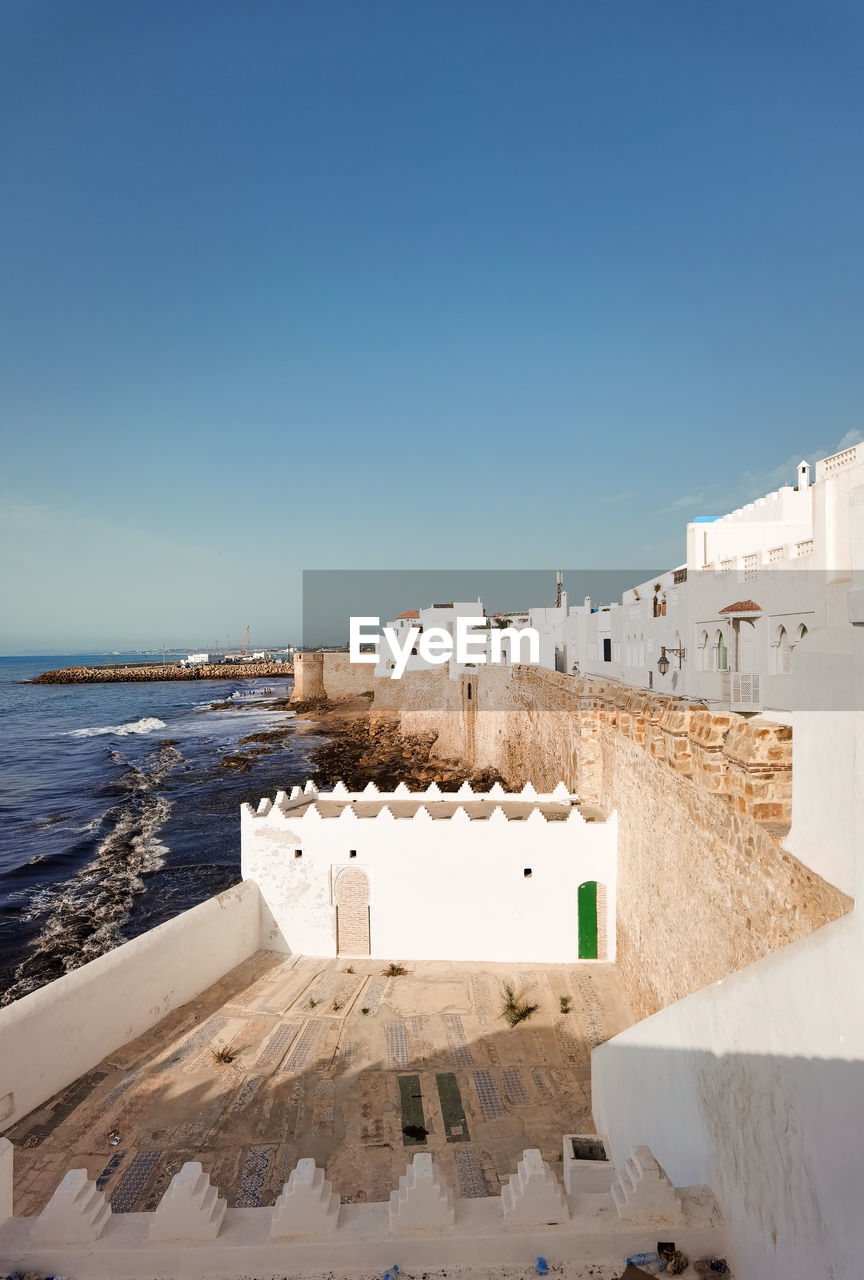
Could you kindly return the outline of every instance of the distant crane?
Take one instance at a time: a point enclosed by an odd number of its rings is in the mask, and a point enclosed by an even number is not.
[[[247,652],[249,635],[250,627],[247,623],[245,630],[241,653],[244,657]]]

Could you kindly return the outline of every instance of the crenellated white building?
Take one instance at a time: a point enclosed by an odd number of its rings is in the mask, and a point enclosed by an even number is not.
[[[341,783],[326,793],[309,784],[260,803],[256,812],[245,804],[241,820],[242,877],[257,883],[261,899],[261,945],[276,951],[300,951],[306,954],[564,963],[580,959],[614,959],[617,840],[617,818],[601,821],[569,794],[563,782],[550,794],[538,794],[529,783],[520,793],[506,793],[498,783],[489,792],[475,793],[467,782],[455,793],[444,793],[433,783],[424,792],[410,792],[403,783],[392,793],[381,793],[371,782],[362,793],[350,793]]]

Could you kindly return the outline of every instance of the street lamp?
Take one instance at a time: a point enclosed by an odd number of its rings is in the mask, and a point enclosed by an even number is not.
[[[683,648],[668,648],[665,646],[661,646],[661,654],[657,664],[660,674],[665,676],[669,669],[670,663],[666,653],[677,655],[679,660],[678,664],[680,670],[687,651]]]

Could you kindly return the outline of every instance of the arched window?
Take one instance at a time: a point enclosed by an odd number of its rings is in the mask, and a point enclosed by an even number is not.
[[[697,644],[697,671],[711,671],[712,651],[707,630],[703,630],[699,636]]]
[[[724,671],[728,670],[728,651],[725,637],[722,631],[718,629],[715,636],[715,669],[719,671]]]
[[[777,628],[772,646],[772,667],[774,674],[781,675],[791,674],[791,658],[792,648],[786,628],[781,624]]]
[[[805,637],[808,633],[808,629],[806,625],[802,623],[799,626],[796,633],[795,643],[797,643]]]

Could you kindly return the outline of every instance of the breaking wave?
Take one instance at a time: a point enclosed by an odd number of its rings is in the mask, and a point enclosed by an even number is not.
[[[155,717],[144,717],[138,720],[119,725],[77,729],[69,731],[68,736],[85,738],[108,735],[125,736],[132,734],[140,735],[166,728],[165,722]]]
[[[15,971],[13,982],[0,1001],[4,1005],[114,948],[123,940],[121,932],[136,896],[145,890],[143,876],[162,867],[168,849],[158,837],[171,809],[171,801],[155,791],[170,770],[183,759],[174,747],[164,747],[152,753],[144,765],[133,765],[122,779],[124,795],[100,820],[106,831],[96,851],[95,858],[70,879],[41,889],[32,898],[21,918],[39,924],[39,936]],[[119,762],[124,758],[114,751],[111,756]]]

